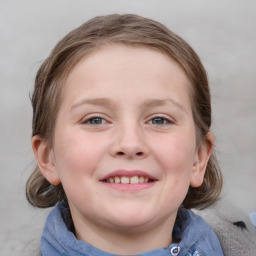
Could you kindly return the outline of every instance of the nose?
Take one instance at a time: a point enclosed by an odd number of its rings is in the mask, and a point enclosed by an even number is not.
[[[136,127],[128,127],[130,128],[124,127],[120,127],[118,133],[117,131],[114,135],[115,139],[111,148],[111,156],[116,157],[128,159],[142,159],[146,157],[148,155],[149,151],[145,138],[145,136],[143,132],[140,128]]]

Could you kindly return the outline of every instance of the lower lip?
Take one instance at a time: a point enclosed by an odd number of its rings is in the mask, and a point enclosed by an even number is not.
[[[128,192],[138,191],[150,188],[156,184],[156,182],[143,183],[133,184],[114,183],[113,183],[103,182],[101,183],[108,187],[116,190],[123,191],[130,191]]]

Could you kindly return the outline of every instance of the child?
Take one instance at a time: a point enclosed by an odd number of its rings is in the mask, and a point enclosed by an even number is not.
[[[211,131],[211,103],[206,73],[197,55],[186,42],[158,22],[134,15],[110,15],[94,18],[71,32],[58,43],[37,73],[32,101],[33,109],[33,131],[32,146],[37,162],[37,166],[27,183],[27,198],[32,205],[43,208],[56,206],[47,218],[41,241],[41,252],[43,256],[71,255],[159,255],[197,255],[218,256],[223,255],[221,246],[213,230],[198,216],[188,209],[193,208],[204,208],[218,200],[222,185],[222,177],[213,153],[214,140]]]

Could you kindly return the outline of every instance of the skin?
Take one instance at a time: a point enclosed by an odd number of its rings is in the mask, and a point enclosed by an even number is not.
[[[68,77],[63,92],[63,98],[57,118],[52,149],[40,136],[36,136],[31,140],[40,171],[54,186],[61,182],[68,198],[77,238],[111,253],[127,255],[136,254],[155,249],[169,246],[172,241],[172,231],[178,209],[185,197],[189,186],[197,187],[202,184],[206,166],[212,149],[213,142],[212,135],[208,133],[207,140],[199,149],[196,143],[195,130],[189,93],[189,82],[185,74],[178,64],[164,54],[154,50],[142,47],[131,47],[119,45],[112,45],[100,49],[86,57],[76,65]],[[103,177],[116,170],[136,171],[141,170],[154,177],[154,183],[148,187],[142,187],[138,190],[113,188],[102,181]]]

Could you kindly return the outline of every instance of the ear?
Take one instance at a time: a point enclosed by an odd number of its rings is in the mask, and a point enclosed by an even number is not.
[[[198,187],[202,185],[206,169],[208,161],[211,155],[213,149],[214,143],[214,138],[212,133],[210,132],[209,131],[204,142],[197,150],[196,154],[195,155],[195,160],[193,166],[190,183],[191,188],[192,187]]]
[[[37,135],[32,138],[32,146],[33,150],[37,163],[38,166],[43,176],[53,185],[57,185],[60,183],[60,179],[55,167],[55,162],[54,155],[52,149],[50,149],[46,141],[41,138],[41,137]]]

